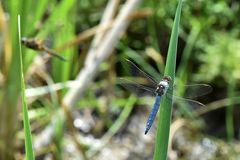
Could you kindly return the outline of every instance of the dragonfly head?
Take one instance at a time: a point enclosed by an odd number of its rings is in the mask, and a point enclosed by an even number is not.
[[[172,80],[173,79],[169,76],[164,76],[162,80],[168,82],[169,84]]]

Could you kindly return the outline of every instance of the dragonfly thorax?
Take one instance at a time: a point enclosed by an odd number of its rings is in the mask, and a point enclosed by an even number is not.
[[[169,82],[164,80],[160,81],[155,91],[157,95],[161,96],[165,94],[167,91],[169,87]]]

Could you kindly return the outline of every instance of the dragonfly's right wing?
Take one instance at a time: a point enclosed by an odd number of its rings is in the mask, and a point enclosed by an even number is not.
[[[193,84],[189,85],[183,85],[183,92],[184,96],[183,97],[188,99],[189,98],[194,98],[203,96],[208,94],[212,91],[212,87],[210,85],[206,84]],[[179,88],[178,86],[174,86],[174,93],[172,94],[177,95]]]
[[[172,99],[174,102],[175,103],[188,106],[193,109],[195,109],[201,107],[206,107],[205,105],[197,101],[192,99],[193,98],[195,98],[203,96],[211,92],[212,91],[212,87],[210,85],[206,84],[193,84],[191,85],[183,85],[182,92],[183,90],[183,98],[181,94],[181,96],[177,96],[179,92],[177,91],[179,90],[178,86],[174,86],[173,95],[172,95],[169,93],[167,93],[167,97]],[[169,89],[172,90],[172,88]]]
[[[182,105],[184,105],[191,108],[195,110],[196,109],[204,107],[205,107],[207,106],[198,101],[191,99],[179,97],[174,95],[170,95],[168,92],[166,96],[168,96],[166,97],[172,99],[174,103]]]
[[[155,96],[155,89],[150,87],[145,86],[132,81],[128,79],[122,78],[117,78],[117,84],[121,85],[122,86],[126,89],[129,90],[134,93],[138,95],[139,96],[147,96],[147,95],[151,96]]]

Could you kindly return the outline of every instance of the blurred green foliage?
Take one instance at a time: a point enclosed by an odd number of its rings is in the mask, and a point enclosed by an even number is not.
[[[225,83],[229,83],[231,78],[232,79],[239,80],[240,78],[240,62],[239,64],[240,56],[240,41],[237,37],[235,33],[215,32],[216,33],[212,36],[210,41],[208,45],[203,48],[203,52],[199,55],[199,60],[203,63],[200,68],[199,73],[195,76],[200,80],[213,81],[220,78],[224,79]]]

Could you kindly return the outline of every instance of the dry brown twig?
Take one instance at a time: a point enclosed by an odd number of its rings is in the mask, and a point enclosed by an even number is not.
[[[102,43],[97,46],[99,46],[97,50],[94,50],[94,52],[88,53],[85,63],[82,69],[79,73],[76,79],[78,85],[75,86],[75,88],[71,88],[67,93],[65,97],[64,96],[63,105],[65,106],[70,110],[72,109],[75,104],[79,101],[82,95],[96,74],[98,70],[99,66],[105,59],[109,57],[113,50],[116,44],[120,38],[122,34],[126,29],[128,25],[130,20],[127,18],[130,14],[134,12],[140,4],[141,0],[128,0],[122,8],[115,20],[113,25],[111,29],[102,37],[104,37],[104,41],[99,41]],[[49,143],[50,139],[47,139],[52,136],[54,132],[54,127],[56,123],[57,117],[58,116],[54,117],[52,123],[46,129],[41,132],[40,137],[36,138],[35,140],[35,144],[39,147],[41,147],[43,143],[45,145]],[[62,109],[59,110],[61,116],[65,116]],[[111,0],[114,1],[116,0]],[[116,5],[111,5],[114,6]]]
[[[104,41],[101,41],[101,43],[95,52],[91,53],[88,53],[84,66],[79,74],[78,73],[77,80],[79,81],[78,86],[75,87],[77,88],[70,89],[64,98],[63,103],[67,106],[69,106],[69,108],[73,107],[76,103],[81,98],[82,94],[86,88],[93,78],[98,68],[102,61],[104,61],[112,52],[116,44],[120,38],[122,34],[126,29],[128,24],[129,24],[129,20],[127,19],[128,15],[129,15],[136,9],[140,2],[140,0],[128,0],[122,9],[117,17],[113,26],[107,33],[104,37]]]
[[[75,46],[81,43],[82,43],[90,38],[95,35],[96,38],[93,39],[92,46],[90,49],[95,47],[96,49],[96,44],[100,42],[101,42],[102,36],[107,31],[112,28],[112,27],[115,22],[113,19],[108,20],[110,21],[104,21],[104,23],[100,23],[100,24],[84,31],[78,34],[77,36],[70,40],[59,46],[54,49],[52,49],[58,53],[59,53],[64,50],[71,47]],[[153,14],[152,10],[151,10],[147,8],[140,11],[135,11],[130,14],[127,18],[128,20],[132,20],[149,16]],[[29,68],[31,69],[29,71],[28,69],[27,75],[31,75],[38,71],[39,64],[37,66],[40,56],[36,56],[39,57],[35,59]],[[47,62],[51,56],[47,55],[44,55],[43,61],[43,64]],[[116,2],[114,3],[117,3],[117,0],[115,0]],[[87,53],[91,53],[90,51]]]

